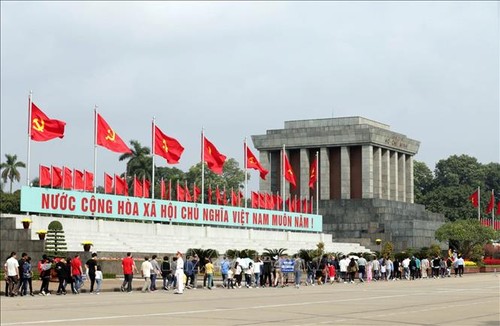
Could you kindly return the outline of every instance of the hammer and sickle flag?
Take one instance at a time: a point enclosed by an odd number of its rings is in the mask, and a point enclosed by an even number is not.
[[[119,136],[108,124],[101,116],[100,114],[97,114],[97,144],[110,150],[119,153],[131,153],[131,151],[128,147]]]
[[[283,153],[284,159],[285,178],[295,189],[296,185],[296,182],[295,175],[292,168],[287,156],[285,152],[284,155]]]
[[[223,166],[226,160],[226,156],[220,153],[214,145],[205,137],[203,137],[203,143],[204,148],[203,155],[209,169],[213,172],[219,175],[223,174]]]
[[[248,168],[254,169],[259,171],[261,179],[265,180],[267,175],[269,171],[264,168],[257,159],[248,146],[245,145],[246,149],[247,167]]]
[[[166,159],[169,164],[176,164],[178,163],[183,152],[184,148],[177,140],[164,134],[155,124],[154,126],[154,154],[161,156]]]
[[[66,123],[62,121],[48,118],[32,101],[31,104],[31,120],[30,124],[31,132],[31,140],[38,141],[48,141],[55,138],[63,138]]]

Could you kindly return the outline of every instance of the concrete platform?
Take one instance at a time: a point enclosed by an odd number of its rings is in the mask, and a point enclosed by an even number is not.
[[[466,275],[462,278],[449,278],[411,281],[373,282],[369,284],[347,284],[339,283],[323,286],[247,289],[186,290],[183,295],[176,295],[171,292],[159,291],[152,293],[127,293],[115,292],[121,280],[105,280],[104,285],[106,291],[98,295],[82,294],[78,295],[1,298],[1,324],[6,325],[121,325],[323,325],[478,325],[500,325],[500,277],[494,273]],[[142,285],[142,281],[136,279],[134,288]]]

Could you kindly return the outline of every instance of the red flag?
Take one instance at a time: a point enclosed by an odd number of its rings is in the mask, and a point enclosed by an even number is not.
[[[172,200],[172,189],[171,180],[169,180],[169,186],[167,196],[168,200]]]
[[[185,190],[181,185],[180,187],[179,182],[177,182],[177,201],[185,201]]]
[[[32,101],[31,106],[31,121],[30,125],[31,131],[31,140],[38,141],[47,141],[58,137],[63,138],[66,123],[62,121],[48,118]]]
[[[160,197],[161,199],[165,199],[166,198],[165,193],[166,195],[166,186],[164,181],[162,177],[160,184]]]
[[[239,206],[238,202],[238,198],[236,194],[233,190],[232,188],[231,191],[231,205],[234,206]]]
[[[48,167],[41,165],[40,164],[39,177],[39,186],[50,186],[51,184],[51,169]]]
[[[115,177],[115,194],[118,195],[127,195],[127,184],[125,178],[121,178],[121,177],[115,174],[114,179]]]
[[[201,189],[196,186],[198,185],[194,184],[193,187],[193,202],[197,202],[198,200],[198,198],[201,194]]]
[[[143,184],[144,198],[149,198],[150,196],[150,190],[151,184],[149,180],[145,179],[143,179]]]
[[[259,196],[260,198],[259,194],[253,191],[251,193],[251,207],[254,208],[259,208]]]
[[[473,206],[477,208],[478,207],[479,199],[479,190],[476,190],[469,198],[469,199]]]
[[[106,173],[104,173],[104,190],[106,194],[112,194],[113,192],[113,177],[109,175]]]
[[[275,194],[274,200],[276,204],[276,208],[277,210],[281,210],[283,206],[283,201],[281,197],[277,194],[276,196]]]
[[[211,204],[212,204],[212,190],[210,185],[209,184],[208,191],[208,196],[207,194],[208,199],[208,203]]]
[[[156,126],[154,126],[154,154],[161,156],[166,159],[169,164],[174,164],[178,163],[183,152],[184,148],[177,140],[166,135]]]
[[[243,193],[240,191],[239,190],[238,199],[238,206],[241,206],[241,199],[245,198],[244,197]]]
[[[266,208],[266,197],[264,193],[259,193],[259,208]]]
[[[210,141],[206,137],[202,137],[204,138],[204,159],[207,163],[209,169],[215,173],[219,175],[223,173],[223,166],[226,159],[226,156],[220,153]]]
[[[490,214],[493,210],[495,206],[495,199],[493,191],[492,190],[490,200],[486,209],[486,214]]]
[[[57,188],[62,186],[63,177],[62,170],[62,169],[57,167],[51,166],[52,170],[52,176],[51,187],[53,188]]]
[[[302,204],[301,211],[303,213],[308,213],[308,202],[307,198],[303,198],[302,200]]]
[[[84,190],[85,186],[84,179],[84,173],[81,171],[75,169],[73,175],[74,173],[74,190]]]
[[[284,157],[285,175],[285,179],[290,182],[295,189],[296,185],[295,175],[287,157],[286,153],[284,153]]]
[[[188,202],[192,202],[192,197],[190,193],[190,191],[187,185],[187,180],[185,183],[185,200]]]
[[[88,191],[92,191],[94,187],[94,174],[91,172],[85,171],[85,190]]]
[[[128,147],[119,136],[108,124],[101,116],[100,114],[97,114],[97,144],[110,150],[119,153],[131,153],[131,151]]]
[[[311,214],[313,213],[313,198],[312,196],[309,202],[309,206],[308,213]]]
[[[133,180],[134,186],[134,192],[133,190],[134,197],[143,197],[143,186],[141,182],[134,176],[134,182]]]
[[[217,185],[216,190],[216,205],[220,205],[222,202],[222,200],[219,188]]]
[[[249,147],[245,144],[246,150],[247,169],[248,168],[249,168],[257,170],[260,172],[260,177],[264,180],[266,179],[266,175],[267,175],[269,171],[263,168],[262,166],[255,156],[251,151]]]
[[[226,190],[225,186],[224,185],[224,190],[222,196],[222,204],[226,206],[228,205],[228,202]]]
[[[497,216],[500,215],[500,201],[498,201],[497,204],[496,214]]]
[[[316,156],[310,167],[310,175],[309,186],[310,188],[314,188],[315,184],[317,181],[317,170],[316,172],[317,166],[317,158]]]
[[[73,187],[73,181],[72,170],[66,167],[63,167],[63,188],[66,189],[72,189]]]

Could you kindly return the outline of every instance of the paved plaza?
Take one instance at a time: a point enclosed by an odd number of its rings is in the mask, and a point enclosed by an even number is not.
[[[187,290],[181,295],[176,295],[171,291],[121,293],[116,291],[120,280],[105,280],[105,290],[99,295],[84,293],[78,295],[21,297],[9,298],[2,296],[1,301],[1,325],[197,325],[415,325],[476,325],[493,326],[500,325],[500,276],[495,273],[467,274],[462,278],[453,278],[407,281],[373,282],[369,284],[350,284],[336,283],[332,285],[276,288],[239,289],[231,290],[219,288],[212,290],[203,289]],[[142,284],[142,280],[134,280],[134,289]],[[51,284],[52,290],[56,284]]]

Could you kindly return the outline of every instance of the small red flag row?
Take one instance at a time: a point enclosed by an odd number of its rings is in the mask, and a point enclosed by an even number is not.
[[[84,191],[92,191],[94,186],[94,176],[92,172],[82,171],[75,169],[71,169],[67,167],[62,167],[51,166],[49,167],[41,165],[39,167],[39,185],[47,187]]]

